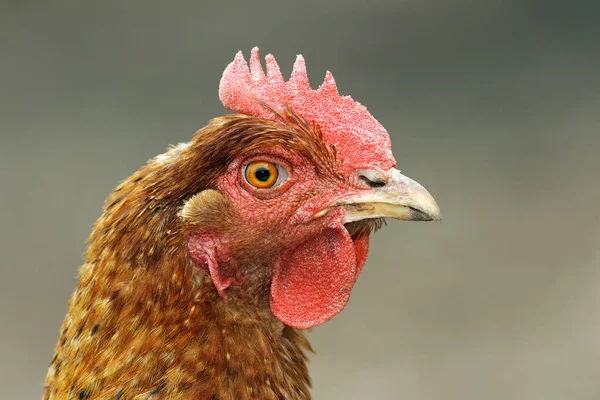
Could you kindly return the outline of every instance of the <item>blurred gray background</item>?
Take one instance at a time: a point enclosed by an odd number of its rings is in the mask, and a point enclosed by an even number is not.
[[[4,1],[0,5],[0,254],[0,376],[3,400],[38,398],[92,223],[100,214],[103,201],[116,184],[170,144],[186,141],[211,118],[226,113],[217,96],[220,74],[240,48],[247,55],[254,44],[276,56],[284,74],[289,75],[296,53],[305,55],[312,84],[316,89],[328,69],[334,72],[340,91],[362,102],[390,133],[400,169],[426,186],[438,200],[445,218],[442,224],[392,222],[374,236],[370,258],[343,314],[309,334],[318,353],[311,362],[315,399],[600,399],[600,161],[597,154],[600,147],[600,7],[592,2],[439,0],[251,2],[67,1]]]

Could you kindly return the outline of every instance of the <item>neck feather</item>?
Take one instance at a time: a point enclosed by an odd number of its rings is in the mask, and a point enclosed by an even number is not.
[[[309,399],[310,382],[307,371],[305,351],[312,349],[303,334],[281,323],[272,315],[262,296],[246,293],[240,288],[224,298],[219,297],[210,279],[195,268],[187,255],[185,241],[176,216],[184,198],[178,199],[175,190],[166,192],[169,201],[152,194],[153,184],[141,184],[150,171],[142,170],[120,185],[107,201],[104,214],[98,221],[91,236],[86,263],[80,270],[79,281],[70,303],[46,382],[45,398],[61,398],[75,395],[79,398],[113,398],[128,399],[143,394],[152,394],[160,398],[244,399],[249,398],[282,399]]]

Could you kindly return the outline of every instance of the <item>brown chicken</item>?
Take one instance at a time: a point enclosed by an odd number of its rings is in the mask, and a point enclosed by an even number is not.
[[[386,217],[407,220],[440,220],[438,205],[424,188],[396,170],[388,133],[364,107],[347,96],[340,96],[330,72],[318,90],[310,89],[303,58],[298,56],[290,80],[285,82],[272,55],[266,56],[266,75],[255,47],[248,65],[240,52],[223,73],[219,95],[225,107],[238,113],[217,118],[197,132],[190,143],[182,144],[153,159],[116,188],[105,203],[104,213],[95,224],[76,288],[71,299],[45,383],[44,399],[190,399],[213,400],[273,399],[310,399],[306,352],[312,349],[300,330],[323,323],[341,311],[349,300],[350,292],[366,260],[370,233],[379,228]]]

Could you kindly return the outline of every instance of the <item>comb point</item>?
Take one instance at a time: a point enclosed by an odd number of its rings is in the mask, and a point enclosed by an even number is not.
[[[258,80],[263,79],[265,75],[261,64],[259,51],[259,47],[255,47],[251,50],[250,65],[250,72],[253,79]]]
[[[339,95],[336,83],[334,78],[331,72],[327,70],[325,78],[323,82],[317,91],[321,94],[328,94],[331,96],[339,96]]]
[[[240,49],[236,55],[234,61],[228,65],[228,70],[230,67],[232,71],[239,74],[244,73],[249,74],[250,72],[242,51]]]
[[[309,80],[307,75],[306,64],[304,59],[302,55],[298,55],[294,64],[290,79],[288,83],[294,86],[299,89],[310,90],[310,85]]]
[[[269,53],[265,58],[266,64],[267,73],[267,77],[274,82],[278,82],[283,83],[284,79],[277,62],[273,55]]]

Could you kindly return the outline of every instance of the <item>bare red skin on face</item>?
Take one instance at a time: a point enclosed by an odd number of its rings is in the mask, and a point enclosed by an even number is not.
[[[218,182],[218,189],[232,204],[237,216],[239,226],[229,234],[216,237],[208,233],[193,235],[188,239],[188,251],[197,266],[209,273],[220,295],[224,297],[230,285],[242,284],[244,280],[236,280],[236,270],[245,266],[232,264],[239,257],[231,256],[240,243],[250,243],[252,249],[264,249],[261,255],[266,257],[272,266],[271,310],[278,319],[290,326],[303,329],[312,327],[326,321],[341,311],[348,302],[352,288],[367,258],[369,238],[365,237],[353,241],[342,223],[344,213],[343,209],[336,209],[319,218],[310,218],[317,212],[338,199],[365,189],[327,177],[319,177],[314,168],[304,159],[290,152],[276,148],[269,148],[234,161],[226,173]],[[273,162],[285,167],[288,173],[288,180],[272,190],[253,189],[245,180],[243,174],[244,166],[258,159]]]

